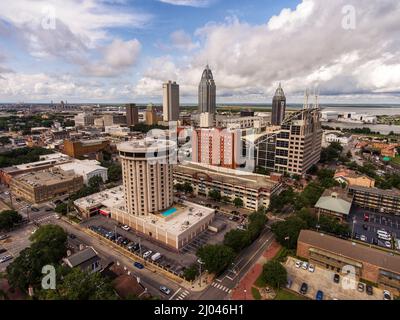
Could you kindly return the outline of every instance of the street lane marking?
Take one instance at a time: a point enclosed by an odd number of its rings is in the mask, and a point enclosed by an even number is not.
[[[178,293],[179,291],[180,293],[181,288],[179,288],[170,298],[169,300],[172,300]]]

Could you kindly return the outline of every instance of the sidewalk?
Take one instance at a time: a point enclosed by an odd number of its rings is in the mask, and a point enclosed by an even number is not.
[[[257,262],[242,279],[234,290],[233,289],[231,300],[254,300],[251,289],[252,289],[254,283],[258,278],[261,275],[263,266],[267,261],[272,259],[278,253],[281,248],[281,246],[274,240],[259,259]]]

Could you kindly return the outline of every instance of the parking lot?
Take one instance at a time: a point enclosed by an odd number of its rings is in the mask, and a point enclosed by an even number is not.
[[[32,225],[26,225],[7,234],[8,238],[0,241],[0,249],[4,249],[8,251],[0,254],[0,258],[1,257],[9,255],[14,258],[5,262],[0,264],[0,272],[4,272],[6,268],[21,251],[30,245],[30,241],[29,238],[33,231],[36,227]]]
[[[364,209],[358,208],[353,208],[348,220],[351,229],[353,226],[353,220],[354,222],[354,234],[355,238],[359,239],[361,235],[366,236],[366,242],[370,243],[374,243],[382,247],[386,247],[384,241],[378,239],[376,231],[380,230],[384,230],[391,234],[393,239],[400,239],[400,216],[391,215],[372,212]],[[364,214],[367,214],[369,217],[368,221],[365,221]]]
[[[316,266],[314,272],[295,267],[296,260],[295,258],[289,257],[284,265],[288,273],[288,277],[292,282],[290,289],[298,293],[300,292],[300,288],[303,282],[308,283],[308,290],[305,296],[311,299],[316,299],[317,290],[323,291],[323,300],[383,300],[383,292],[381,289],[374,287],[372,296],[367,294],[365,288],[363,292],[357,291],[358,281],[348,281],[349,277],[340,274],[340,278],[339,283],[335,283],[333,280],[335,272]]]

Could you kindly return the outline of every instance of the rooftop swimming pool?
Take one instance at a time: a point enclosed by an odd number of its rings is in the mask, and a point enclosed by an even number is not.
[[[162,216],[166,217],[169,216],[177,211],[177,209],[173,207],[174,208],[171,208],[163,212],[162,211]]]

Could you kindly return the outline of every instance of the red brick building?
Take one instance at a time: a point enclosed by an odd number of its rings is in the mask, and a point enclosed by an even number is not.
[[[364,279],[376,283],[379,287],[389,290],[395,294],[399,294],[400,290],[400,255],[383,250],[367,246],[363,244],[341,239],[313,231],[307,230],[302,230],[299,235],[297,247],[297,256],[308,259],[312,263],[331,270],[335,272],[341,272],[346,265],[347,271],[349,267],[354,268],[357,279]]]

